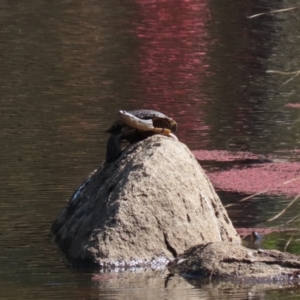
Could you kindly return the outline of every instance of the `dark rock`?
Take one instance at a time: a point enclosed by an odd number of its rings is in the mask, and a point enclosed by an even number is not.
[[[152,264],[165,264],[189,247],[199,244],[214,242],[231,242],[240,243],[240,239],[235,230],[226,212],[208,179],[192,154],[184,144],[163,136],[155,135],[126,149],[118,160],[112,163],[104,164],[81,185],[74,193],[67,206],[52,225],[52,231],[58,244],[67,257],[73,262],[88,262],[103,266],[113,267],[134,266]]]

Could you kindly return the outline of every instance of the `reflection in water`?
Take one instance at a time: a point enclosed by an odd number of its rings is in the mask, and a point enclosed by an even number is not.
[[[179,122],[179,138],[193,149],[238,149],[242,147],[260,153],[281,149],[299,148],[299,135],[297,127],[300,112],[284,105],[298,102],[299,88],[296,79],[279,89],[282,79],[278,74],[265,74],[268,69],[294,71],[298,69],[299,46],[298,48],[299,17],[296,12],[275,15],[249,20],[246,16],[268,9],[281,8],[283,1],[277,0],[270,3],[262,0],[254,6],[253,2],[191,0],[177,1],[114,1],[43,0],[26,2],[0,0],[1,27],[0,32],[1,67],[0,84],[0,139],[1,182],[0,219],[1,239],[0,246],[0,288],[2,299],[51,299],[75,299],[104,298],[115,299],[136,293],[142,298],[149,294],[192,299],[204,295],[210,299],[223,297],[224,289],[216,296],[206,290],[210,287],[198,286],[196,290],[182,278],[172,278],[168,290],[158,274],[150,275],[147,282],[158,281],[153,291],[148,285],[135,287],[134,280],[114,282],[105,286],[105,280],[100,280],[99,284],[91,280],[91,271],[69,269],[49,236],[50,225],[78,184],[104,160],[106,137],[104,132],[111,124],[118,109],[150,108],[161,110]],[[266,217],[271,205],[274,211],[283,205],[249,204],[249,222],[256,223],[255,212]],[[227,295],[244,299],[245,294],[230,290]]]
[[[291,126],[295,119],[290,112],[283,107],[291,95],[287,96],[287,91],[291,91],[297,86],[292,81],[289,87],[279,88],[281,83],[278,77],[271,76],[265,72],[271,69],[280,69],[285,70],[290,67],[287,61],[280,58],[283,53],[290,53],[289,58],[293,61],[293,57],[299,57],[299,47],[294,47],[296,40],[296,33],[289,28],[292,23],[299,31],[299,18],[294,14],[288,16],[284,14],[270,15],[263,18],[247,19],[245,15],[251,15],[256,12],[250,7],[248,3],[244,1],[242,13],[231,5],[227,8],[234,16],[232,21],[226,23],[227,27],[217,26],[212,27],[213,34],[219,41],[209,54],[213,56],[214,68],[219,68],[213,78],[215,87],[212,92],[216,103],[207,115],[213,124],[210,133],[213,148],[228,148],[232,150],[249,150],[260,153],[268,153],[284,147],[289,148],[294,148],[299,139],[296,127]],[[216,5],[214,11],[218,20],[224,23],[227,17],[221,7]],[[281,1],[274,1],[271,8],[281,8]],[[268,7],[261,6],[261,10],[268,10]],[[288,23],[289,18],[294,20]],[[231,43],[227,43],[230,38]],[[236,27],[237,23],[241,26]]]
[[[288,282],[283,282],[279,285],[275,285],[273,281],[256,283],[250,280],[246,282],[240,279],[235,279],[235,281],[222,281],[187,277],[183,278],[176,275],[172,276],[155,271],[144,271],[136,273],[128,272],[117,274],[102,274],[94,276],[94,285],[98,286],[101,299],[147,299],[151,300],[160,299],[214,299],[226,299],[230,300],[234,295],[234,299],[247,299],[250,294],[249,299],[259,299],[273,293],[284,296],[281,290],[285,287],[284,292],[289,294],[288,288],[292,288]],[[114,293],[106,296],[102,291],[114,291]],[[118,286],[127,287],[127,289],[118,289]]]
[[[195,143],[194,139],[201,139],[204,134],[205,125],[203,121],[203,111],[202,107],[205,102],[203,94],[203,78],[209,75],[207,56],[209,39],[207,31],[207,24],[210,20],[210,11],[206,0],[168,2],[164,1],[153,2],[138,0],[139,8],[139,21],[136,25],[136,34],[139,39],[139,51],[138,55],[139,65],[139,75],[135,84],[136,96],[140,99],[145,99],[144,106],[168,113],[171,117],[176,115],[176,120],[180,124],[179,133],[179,138],[190,144]],[[200,143],[203,148],[205,143]]]

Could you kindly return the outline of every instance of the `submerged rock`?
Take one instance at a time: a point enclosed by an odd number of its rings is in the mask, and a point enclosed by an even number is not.
[[[205,277],[226,278],[249,280],[253,279],[258,281],[265,280],[283,281],[290,280],[295,280],[299,282],[300,274],[300,261],[299,256],[274,250],[255,250],[249,249],[238,244],[222,242],[213,242],[192,247],[176,258],[176,259],[169,263],[168,268],[171,273],[177,273],[181,274]]]
[[[231,242],[240,243],[240,239],[232,225],[227,213],[202,169],[197,162],[193,155],[185,145],[164,136],[156,135],[129,147],[125,150],[119,159],[112,163],[104,164],[74,192],[66,207],[52,225],[52,231],[58,244],[67,257],[73,262],[85,262],[92,263],[105,267],[121,267],[145,265],[158,265],[165,264],[188,248],[198,244],[213,242]]]

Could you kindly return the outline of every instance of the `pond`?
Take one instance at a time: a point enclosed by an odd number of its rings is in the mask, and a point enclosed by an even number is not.
[[[166,271],[145,271],[110,273],[102,273],[98,270],[80,270],[70,267],[56,247],[49,232],[51,225],[77,186],[104,161],[107,137],[105,132],[114,120],[119,109],[128,110],[142,108],[156,109],[174,118],[179,124],[178,138],[192,150],[210,150],[247,151],[260,155],[274,155],[278,159],[299,148],[299,78],[295,72],[299,70],[300,42],[299,36],[300,22],[298,9],[248,18],[253,14],[295,6],[297,2],[292,0],[258,1],[174,0],[82,1],[68,0],[10,1],[0,0],[0,59],[1,67],[0,82],[1,162],[0,177],[2,188],[0,204],[1,213],[0,220],[1,235],[0,244],[0,299],[195,299],[204,298],[211,299],[284,298],[293,297],[296,287],[283,288],[279,285],[239,285],[202,281],[197,278],[170,277]],[[281,211],[293,199],[289,196],[263,195],[227,208],[236,227],[268,227],[266,220]],[[248,194],[218,190],[220,197],[224,204],[237,202]],[[279,226],[297,215],[300,205],[296,204],[271,225]],[[267,244],[280,248],[285,243],[282,236],[276,236]],[[226,166],[204,162],[202,167],[229,168]],[[292,244],[291,251],[299,254],[299,246]],[[292,161],[299,161],[296,155]]]

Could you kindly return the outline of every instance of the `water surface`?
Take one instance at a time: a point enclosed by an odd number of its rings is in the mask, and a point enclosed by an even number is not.
[[[299,110],[284,106],[289,103],[299,103],[299,78],[281,86],[290,77],[265,72],[269,70],[294,71],[299,69],[299,13],[294,11],[247,20],[247,16],[264,11],[293,5],[292,1],[246,1],[238,2],[230,0],[223,2],[213,0],[177,1],[148,1],[144,0],[108,1],[41,0],[28,2],[0,0],[0,61],[1,65],[0,84],[1,165],[0,176],[2,190],[0,204],[0,226],[1,230],[0,249],[0,299],[7,299],[181,299],[198,299],[205,296],[209,299],[229,298],[244,299],[249,291],[260,297],[283,296],[277,288],[263,287],[217,288],[213,284],[176,277],[169,278],[166,273],[123,273],[94,277],[100,273],[94,270],[77,270],[69,267],[51,239],[49,228],[73,191],[89,173],[104,161],[107,136],[103,133],[110,125],[119,109],[153,108],[168,114],[179,123],[178,137],[192,149],[247,150],[257,153],[270,153],[276,150],[299,148]],[[249,217],[243,226],[259,224],[265,220],[271,208],[275,214],[289,199],[279,198],[270,200],[264,198],[246,205]],[[241,213],[234,210],[229,211],[234,223],[240,223]]]

